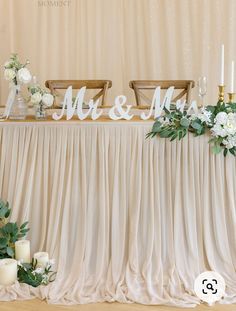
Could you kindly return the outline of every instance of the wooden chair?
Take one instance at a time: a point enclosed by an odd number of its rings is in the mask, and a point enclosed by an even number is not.
[[[186,98],[186,102],[189,103],[190,102],[191,94],[191,90],[194,86],[195,85],[193,80],[138,80],[134,81],[130,81],[129,86],[134,90],[137,107],[141,109],[146,109],[148,104],[148,106],[150,106],[152,99],[151,99],[140,90],[154,90],[159,86],[163,89],[167,89],[172,86],[174,86],[176,90],[180,90],[179,94],[175,95],[175,96],[172,100],[172,102],[176,102],[177,100],[182,98],[184,97]],[[147,105],[145,106],[141,104],[141,100],[142,98]]]
[[[102,99],[100,107],[105,107],[107,92],[108,88],[111,88],[112,84],[112,81],[108,80],[48,80],[45,82],[45,86],[50,89],[50,90],[53,95],[57,95],[57,91],[55,90],[66,89],[70,86],[72,86],[72,89],[79,89],[85,86],[86,86],[87,89],[96,89],[100,90],[92,99],[95,101],[101,97]],[[54,103],[54,108],[56,105],[54,101]]]

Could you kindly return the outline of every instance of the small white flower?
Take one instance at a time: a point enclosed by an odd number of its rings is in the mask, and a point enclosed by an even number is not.
[[[211,119],[212,113],[209,111],[208,111],[205,107],[201,108],[201,112],[195,115],[195,118],[193,117],[190,119],[193,120],[197,118],[201,120],[201,122],[205,122],[207,125],[211,125],[212,124]]]
[[[16,76],[16,74],[14,70],[12,69],[5,69],[4,71],[4,75],[5,79],[9,81],[13,80]]]
[[[224,139],[222,143],[224,144],[227,149],[230,149],[236,146],[236,136],[229,136],[225,139]]]
[[[192,122],[193,121],[197,119],[199,117],[195,114],[191,114],[189,118]]]
[[[46,285],[48,284],[49,280],[49,276],[45,274],[46,275],[43,275],[42,283]]]
[[[38,92],[37,92],[31,95],[31,103],[35,105],[39,104],[42,99],[42,95]]]
[[[32,77],[31,74],[27,68],[21,68],[18,72],[17,74],[19,81],[25,84],[29,83],[30,82]]]
[[[22,267],[23,266],[22,263],[24,262],[23,259],[19,259],[17,262],[17,265]]]
[[[52,106],[54,99],[54,98],[51,94],[47,93],[45,93],[42,97],[42,101],[44,104],[45,105],[48,107]]]
[[[159,117],[158,120],[161,124],[161,126],[169,125],[170,124],[170,120],[167,118],[163,117]]]
[[[35,269],[34,272],[38,274],[42,274],[46,271],[41,267],[39,267]]]
[[[225,125],[227,123],[228,117],[227,113],[225,112],[220,112],[216,115],[215,119],[215,123],[217,123],[221,125]]]

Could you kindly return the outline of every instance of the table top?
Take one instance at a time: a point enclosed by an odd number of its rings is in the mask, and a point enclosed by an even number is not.
[[[132,119],[130,120],[117,120],[117,121],[110,119],[108,115],[104,115],[100,117],[100,118],[96,120],[92,120],[90,116],[84,120],[79,120],[77,116],[73,116],[71,120],[66,120],[66,116],[63,116],[61,120],[55,121],[57,120],[52,119],[51,115],[47,116],[46,120],[36,120],[34,116],[32,115],[28,115],[25,120],[13,120],[9,119],[1,120],[0,125],[13,124],[36,124],[34,123],[41,124],[39,123],[48,124],[46,123],[55,124],[68,124],[95,123],[109,123],[116,124],[120,123],[125,124],[125,123],[132,124],[136,123],[143,124],[153,124],[155,119],[151,118],[148,120],[142,120],[139,115],[134,115]]]

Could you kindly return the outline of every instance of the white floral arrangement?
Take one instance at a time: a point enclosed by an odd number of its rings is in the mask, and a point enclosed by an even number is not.
[[[207,129],[212,137],[209,142],[212,146],[213,153],[217,154],[223,151],[225,157],[229,152],[236,157],[236,103],[228,103],[218,102],[216,106],[211,106],[211,105],[201,108],[200,112],[192,114],[189,114],[185,111],[181,111],[176,108],[171,111],[166,110],[164,115],[156,119],[154,124],[150,133],[147,134],[147,137],[151,137],[158,136],[164,138],[168,138],[172,141],[176,139],[181,139],[189,132],[193,133],[196,137],[205,134]]]
[[[231,112],[227,114],[226,112],[222,111],[217,114],[214,121],[214,125],[211,129],[211,132],[214,137],[221,141],[221,144],[226,147],[225,148],[229,150],[235,147],[236,147],[236,113]]]
[[[53,105],[54,97],[49,91],[47,91],[44,89],[39,85],[35,84],[35,85],[29,87],[28,89],[31,95],[30,96],[30,101],[33,105],[38,106],[43,106],[46,108],[50,107]]]
[[[25,63],[22,64],[19,60],[17,54],[12,54],[12,55],[8,61],[4,63],[4,76],[6,80],[10,82],[10,84],[17,85],[21,84],[20,83],[24,84],[28,84],[31,81],[32,77],[30,72],[26,67],[29,63],[28,59]]]

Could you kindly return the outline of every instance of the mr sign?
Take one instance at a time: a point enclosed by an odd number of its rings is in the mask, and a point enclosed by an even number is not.
[[[74,102],[72,98],[72,86],[69,86],[65,94],[62,108],[59,114],[55,111],[52,115],[53,120],[60,120],[66,113],[66,120],[70,120],[74,114],[77,114],[79,120],[83,120],[90,116],[92,120],[96,120],[102,115],[103,111],[98,109],[99,99],[94,102],[92,98],[88,104],[89,109],[83,110],[83,105],[86,87],[82,87],[78,92]],[[173,86],[167,89],[163,101],[161,101],[161,89],[159,85],[155,90],[151,105],[149,110],[147,113],[143,112],[139,117],[143,120],[148,120],[151,116],[155,119],[161,115],[164,107],[170,111],[170,106],[172,99],[174,91],[174,87]],[[131,105],[126,105],[127,98],[123,95],[115,97],[115,102],[113,107],[111,107],[108,113],[110,119],[115,120],[130,120],[134,117],[131,113]],[[178,100],[176,103],[177,108],[183,111],[186,104],[185,99],[184,101]],[[196,113],[198,109],[197,106],[196,101],[192,101],[192,102],[188,109],[188,113],[193,109]]]

